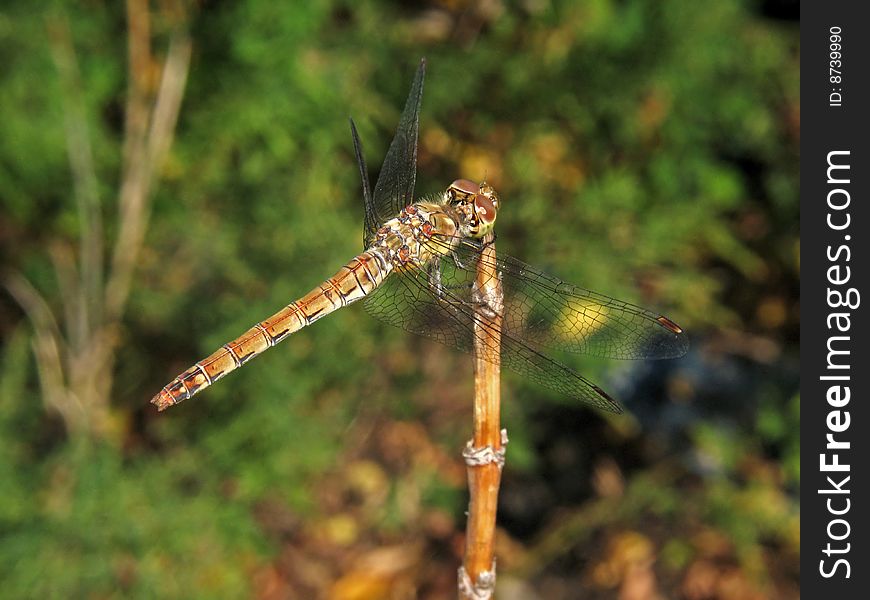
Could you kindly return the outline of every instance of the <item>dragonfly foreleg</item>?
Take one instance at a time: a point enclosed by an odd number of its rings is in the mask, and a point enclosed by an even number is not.
[[[470,282],[452,284],[450,285],[444,284],[441,275],[441,267],[440,263],[433,263],[427,270],[430,288],[434,291],[436,296],[440,299],[447,301],[446,292],[456,290],[464,290],[471,289],[472,286]]]
[[[466,283],[450,285],[445,285],[443,282],[440,262],[436,261],[431,264],[427,270],[428,274],[429,286],[436,298],[445,305],[457,311],[461,306],[466,306],[467,302],[457,298],[452,292],[458,290],[473,289],[472,283]]]
[[[495,243],[495,236],[493,233],[492,239],[485,241],[474,239],[464,239],[462,243],[473,249],[473,254],[478,254],[488,247],[490,245]],[[459,256],[456,250],[451,250],[450,253],[453,259],[454,264],[459,268],[467,271],[471,271],[475,270],[475,265],[471,264],[466,264]]]
[[[428,267],[428,272],[429,286],[439,300],[444,300],[444,290],[441,277],[440,261],[435,261]]]

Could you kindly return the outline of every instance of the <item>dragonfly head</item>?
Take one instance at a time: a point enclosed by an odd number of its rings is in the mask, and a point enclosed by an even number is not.
[[[463,218],[463,225],[466,235],[473,237],[482,237],[491,231],[494,226],[499,206],[499,198],[493,187],[485,182],[479,184],[463,179],[457,179],[447,189],[448,203],[455,208]]]

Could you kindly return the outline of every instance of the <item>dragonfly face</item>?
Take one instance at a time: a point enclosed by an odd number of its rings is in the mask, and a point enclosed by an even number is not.
[[[491,232],[494,226],[499,206],[499,198],[493,187],[485,182],[478,184],[466,179],[457,179],[449,186],[447,192],[447,202],[462,216],[462,232],[465,236],[473,238],[480,238]]]

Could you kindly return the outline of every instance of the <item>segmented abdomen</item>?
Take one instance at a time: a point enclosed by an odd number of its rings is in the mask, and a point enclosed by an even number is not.
[[[181,374],[152,398],[151,402],[161,410],[187,399],[305,326],[330,313],[367,295],[379,285],[392,269],[392,265],[385,261],[377,252],[367,251],[357,256],[340,269],[335,275],[301,298],[290,304],[269,318],[257,324],[235,340],[225,345]]]

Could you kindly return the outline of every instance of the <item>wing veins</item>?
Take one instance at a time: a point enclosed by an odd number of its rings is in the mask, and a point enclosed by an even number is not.
[[[464,351],[473,353],[473,339],[479,339],[485,348],[484,359],[494,363],[496,349],[492,347],[488,339],[475,329],[475,322],[490,333],[500,332],[501,340],[499,351],[500,361],[505,367],[556,391],[575,397],[588,404],[615,413],[622,412],[621,406],[600,388],[572,369],[552,359],[510,333],[499,329],[485,318],[480,317],[469,302],[448,289],[441,289],[442,299],[433,292],[424,273],[417,268],[398,275],[398,283],[417,301],[407,303],[411,310],[427,321],[428,328],[411,328],[407,319],[397,322],[388,318],[376,311],[370,310],[373,315],[393,325],[401,326],[410,331]],[[470,339],[463,340],[454,335],[457,330],[432,322],[439,316],[447,319]],[[432,308],[435,314],[425,315],[420,304],[421,297],[426,299],[426,308]],[[372,296],[372,302],[378,297]]]
[[[683,355],[688,344],[685,334],[677,334],[659,320],[661,316],[639,306],[573,285],[537,269],[511,256],[503,255],[493,261],[483,256],[480,248],[462,238],[460,247],[451,251],[465,255],[466,268],[454,262],[456,269],[469,273],[479,262],[494,268],[502,275],[506,296],[504,328],[534,347],[550,347],[570,352],[622,359],[670,358]],[[534,330],[535,326],[547,325],[544,315],[568,328],[560,337],[545,330]],[[451,248],[451,244],[432,238],[428,243],[446,250]],[[534,312],[535,321],[529,320]]]

